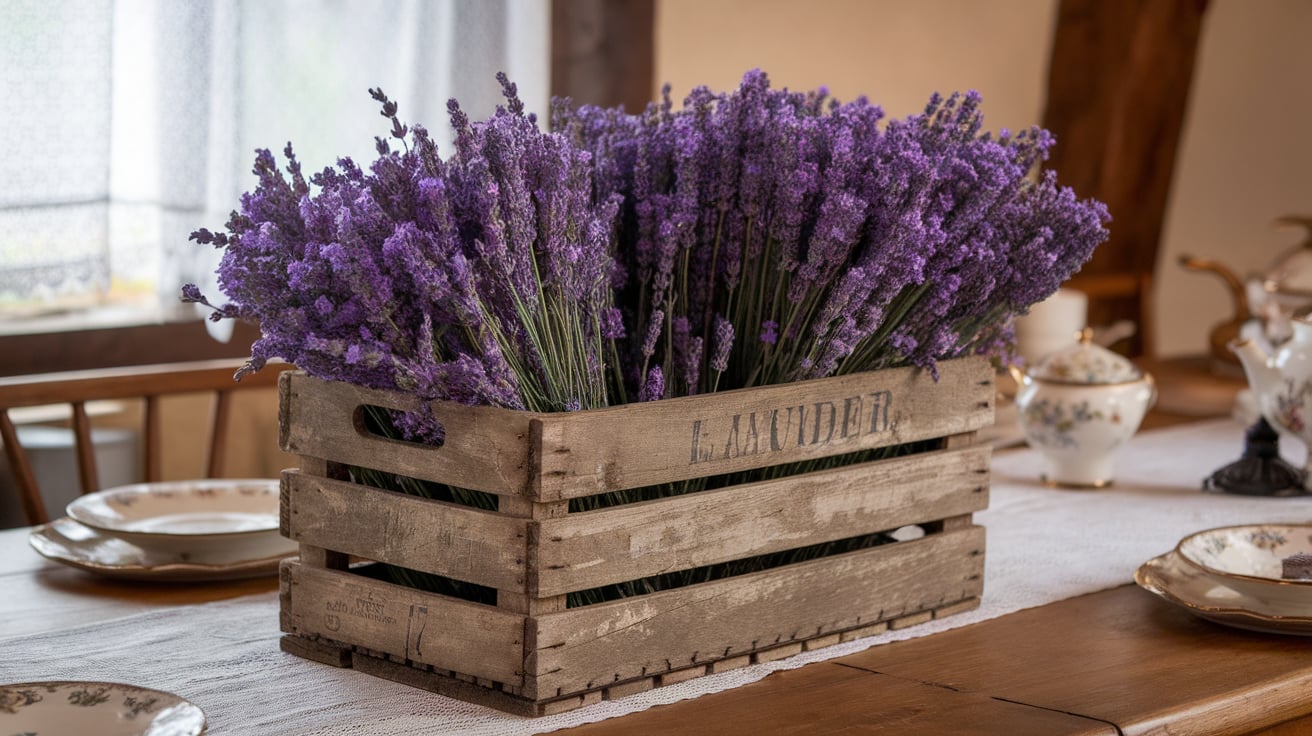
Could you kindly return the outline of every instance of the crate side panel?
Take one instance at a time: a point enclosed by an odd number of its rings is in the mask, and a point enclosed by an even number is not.
[[[984,528],[972,528],[709,583],[542,616],[528,623],[536,628],[536,648],[530,655],[526,684],[541,697],[578,691],[717,659],[852,628],[979,596],[983,589]]]
[[[525,616],[382,582],[341,571],[318,569],[293,563],[283,566],[282,624],[286,633],[320,637],[495,681],[516,684],[522,681]]]
[[[686,569],[972,513],[987,508],[990,447],[982,445],[881,461],[568,516],[541,522],[537,594],[552,595]]]
[[[373,390],[341,382],[324,381],[297,373],[281,384],[280,438],[283,451],[398,473],[416,478],[505,495],[523,495],[528,475],[528,426],[533,414],[489,407],[467,406],[445,402],[430,402],[435,417],[446,430],[445,444],[437,448],[379,437],[356,426],[356,412],[360,406],[371,405],[392,409],[414,411],[421,403],[405,393]]]
[[[288,536],[299,542],[503,590],[523,592],[526,572],[527,521],[498,514],[289,470],[283,473],[288,500]]]
[[[993,421],[994,401],[993,370],[984,358],[971,358],[939,363],[940,381],[922,369],[902,368],[803,382],[658,401],[569,414],[541,415],[554,441],[542,450],[539,499],[554,500],[732,472],[979,430]]]

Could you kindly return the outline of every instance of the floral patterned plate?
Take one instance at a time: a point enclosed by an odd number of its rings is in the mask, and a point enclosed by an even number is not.
[[[246,560],[210,563],[184,560],[176,554],[144,550],[117,538],[105,535],[68,518],[62,518],[35,528],[29,536],[29,544],[44,557],[94,574],[117,579],[143,581],[202,582],[276,575],[283,554]]]
[[[1312,579],[1282,579],[1283,560],[1298,554],[1312,553],[1312,525],[1284,524],[1262,524],[1219,528],[1198,532],[1182,539],[1175,549],[1183,559],[1220,583],[1253,598],[1273,603],[1302,606],[1305,611],[1312,612]]]
[[[1182,607],[1200,618],[1236,628],[1269,633],[1312,636],[1312,610],[1306,606],[1271,603],[1249,597],[1241,592],[1218,583],[1195,566],[1186,562],[1177,552],[1173,551],[1147,561],[1136,571],[1135,580],[1139,586],[1171,603]]]
[[[113,488],[79,497],[67,506],[68,517],[105,535],[116,537],[143,549],[175,555],[185,561],[216,563],[295,553],[296,545],[279,534],[279,482],[275,479],[213,479],[161,483],[141,483]]]
[[[39,736],[50,736],[94,734],[98,736],[196,736],[204,733],[206,720],[202,710],[174,694],[124,684],[97,682],[50,681],[0,685],[0,733]]]

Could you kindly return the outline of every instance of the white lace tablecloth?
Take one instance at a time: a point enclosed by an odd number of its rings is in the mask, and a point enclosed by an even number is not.
[[[1312,498],[1276,499],[1223,496],[1199,491],[1201,478],[1241,454],[1243,426],[1226,420],[1142,433],[1119,451],[1117,485],[1096,493],[1053,490],[1039,486],[1040,457],[1026,449],[994,457],[990,508],[976,517],[987,529],[985,592],[979,609],[911,628],[674,685],[552,717],[532,720],[511,716],[354,672],[309,662],[278,650],[278,597],[273,593],[202,605],[167,608],[107,621],[95,626],[24,637],[7,635],[0,620],[0,683],[54,678],[123,681],[181,694],[208,713],[211,734],[366,734],[371,736],[425,734],[536,734],[744,685],[779,670],[844,655],[887,642],[921,636],[1130,582],[1136,568],[1145,560],[1171,549],[1181,537],[1201,529],[1240,523],[1312,520]],[[1286,445],[1285,458],[1301,465],[1304,451]]]

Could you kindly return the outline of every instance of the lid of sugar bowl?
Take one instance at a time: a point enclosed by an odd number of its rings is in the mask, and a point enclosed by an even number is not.
[[[1141,371],[1126,358],[1092,342],[1092,330],[1086,327],[1082,332],[1078,343],[1044,357],[1029,373],[1032,378],[1052,382],[1074,384],[1111,384],[1135,381],[1142,377]]]

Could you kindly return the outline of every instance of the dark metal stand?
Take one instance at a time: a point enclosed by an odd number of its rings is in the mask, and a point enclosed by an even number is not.
[[[1263,417],[1245,431],[1245,446],[1242,458],[1217,470],[1203,481],[1203,490],[1241,495],[1277,497],[1311,495],[1303,488],[1304,473],[1279,457],[1278,443],[1279,435]]]

